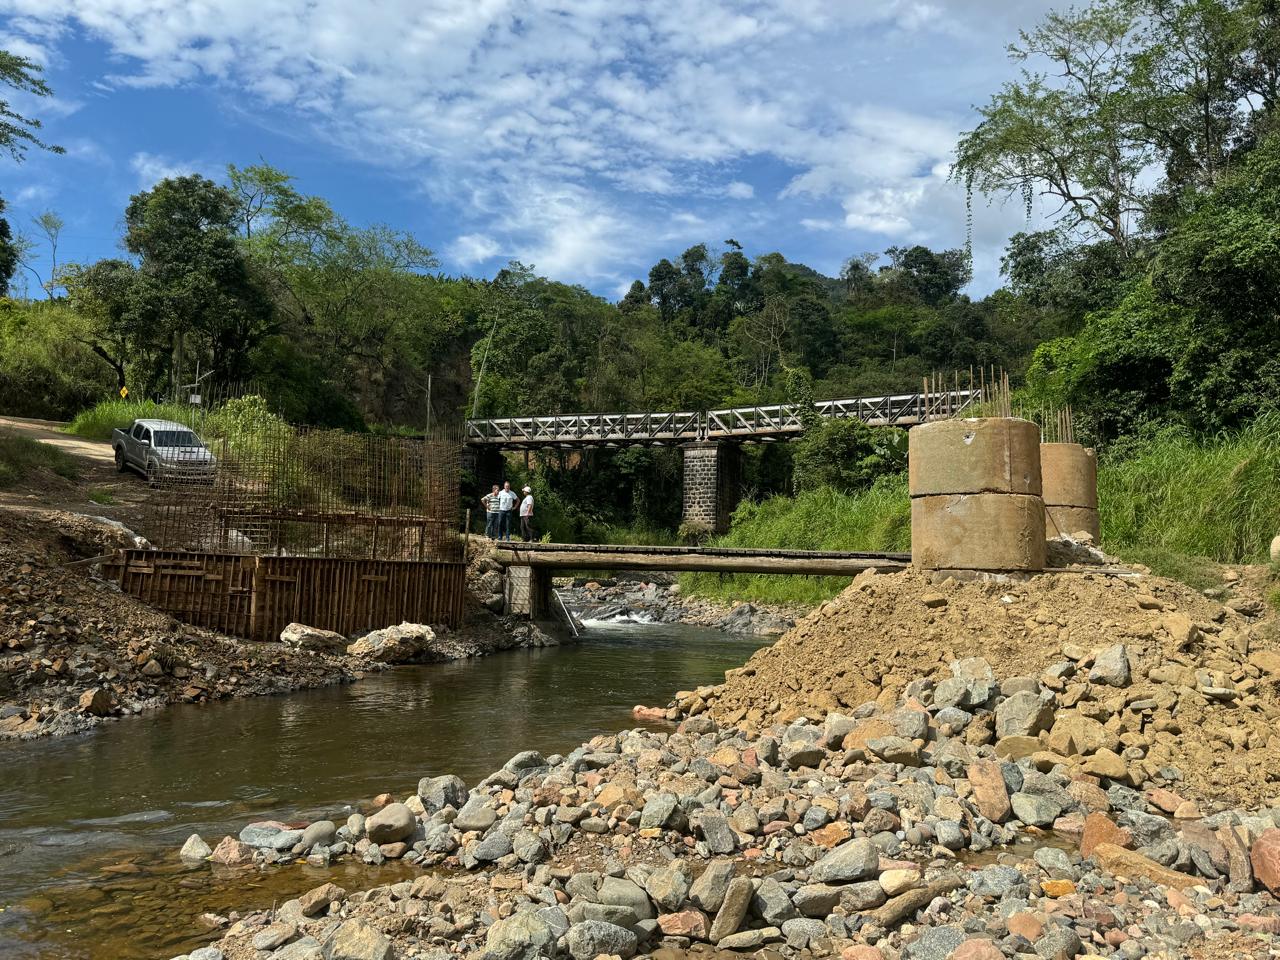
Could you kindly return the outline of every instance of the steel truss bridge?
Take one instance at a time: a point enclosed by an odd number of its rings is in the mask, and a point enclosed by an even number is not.
[[[801,407],[794,404],[750,406],[695,412],[574,414],[467,420],[465,439],[468,446],[513,449],[534,449],[552,447],[663,445],[718,441],[767,442],[789,439],[803,432]],[[820,401],[813,406],[822,418],[859,419],[868,424],[905,427],[955,416],[983,401],[981,388]]]

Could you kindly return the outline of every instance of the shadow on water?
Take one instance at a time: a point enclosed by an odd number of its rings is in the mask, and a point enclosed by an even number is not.
[[[134,958],[168,956],[187,950],[200,913],[270,905],[312,887],[330,874],[303,867],[226,875],[182,868],[175,852],[189,834],[199,831],[211,844],[255,818],[344,817],[356,802],[385,791],[400,795],[411,792],[419,777],[453,772],[473,784],[521,749],[564,753],[594,735],[632,726],[631,706],[667,702],[677,690],[722,680],[724,670],[741,664],[763,641],[683,625],[594,625],[580,644],[428,666],[397,668],[346,686],[205,705],[182,705],[104,726],[81,737],[0,745],[0,956],[30,958]],[[350,889],[396,880],[395,870],[349,867],[344,882]]]

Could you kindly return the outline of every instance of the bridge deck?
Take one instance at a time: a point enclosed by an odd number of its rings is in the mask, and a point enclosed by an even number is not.
[[[693,571],[815,575],[855,575],[864,570],[892,571],[904,569],[910,562],[910,554],[754,549],[714,547],[608,545],[531,543],[504,541],[493,544],[493,558],[503,566],[524,566],[547,569],[647,570],[676,572]]]
[[[523,449],[562,447],[653,445],[657,446],[709,441],[764,442],[789,439],[803,433],[802,409],[793,403],[720,409],[701,412],[616,413],[578,414],[467,420],[465,441],[469,446]],[[813,405],[820,417],[861,420],[869,424],[905,427],[957,415],[983,401],[981,389],[951,389],[934,394],[916,393],[819,401]]]

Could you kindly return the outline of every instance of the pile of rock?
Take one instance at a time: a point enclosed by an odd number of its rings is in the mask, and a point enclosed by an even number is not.
[[[1048,959],[1098,955],[1134,958],[1165,949],[1171,957],[1203,939],[1280,932],[1280,805],[1246,812],[1176,794],[1179,771],[1161,767],[1161,786],[1139,793],[1129,772],[1142,758],[1124,758],[1082,715],[1059,728],[1051,708],[1055,690],[1029,676],[998,681],[985,660],[956,661],[947,681],[917,681],[898,702],[828,716],[820,725],[801,718],[752,735],[716,725],[705,713],[685,720],[674,733],[634,730],[593,740],[564,757],[522,752],[470,791],[456,777],[428,777],[401,804],[382,797],[371,816],[354,815],[341,824],[255,824],[211,853],[216,862],[273,863],[305,856],[315,865],[350,856],[371,864],[394,857],[447,871],[349,897],[332,888],[233,926],[222,950],[256,937],[278,938],[271,957],[334,956],[330,944],[339,936],[367,938],[376,957],[481,951],[491,960],[570,955],[575,960],[656,950],[676,956],[702,942],[735,951],[765,948],[780,956],[978,960],[1025,953]],[[1121,654],[1096,656],[1089,670],[1119,678]],[[1113,754],[1126,762],[1105,772],[1089,772]],[[484,876],[448,873],[458,867]]]

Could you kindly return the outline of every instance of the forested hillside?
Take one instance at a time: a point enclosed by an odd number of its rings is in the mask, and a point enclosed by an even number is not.
[[[230,167],[220,183],[196,175],[166,179],[133,197],[122,214],[124,255],[87,263],[57,263],[58,215],[50,213],[30,237],[0,220],[0,284],[48,296],[0,300],[0,411],[64,419],[127,386],[133,398],[175,396],[202,374],[205,393],[253,391],[287,420],[355,428],[419,428],[469,415],[676,409],[912,390],[928,372],[996,365],[1009,370],[1026,406],[1072,405],[1081,438],[1118,455],[1157,432],[1175,429],[1190,437],[1243,428],[1280,399],[1280,6],[1273,0],[1102,0],[1030,26],[1011,46],[1010,77],[959,140],[952,175],[980,215],[985,198],[1024,204],[1041,229],[1013,235],[1004,255],[1000,290],[974,298],[964,223],[945,249],[898,245],[870,253],[852,249],[838,276],[827,276],[778,252],[711,238],[643,269],[617,303],[514,262],[491,279],[443,276],[431,251],[394,225],[357,226],[271,166]],[[675,527],[678,463],[672,451],[626,450],[536,463],[548,506],[581,529],[589,521]],[[855,490],[899,465],[866,436],[830,436],[797,445],[805,470],[793,477],[793,448],[750,449],[746,475],[748,496],[791,492],[797,479]],[[52,252],[51,277],[32,268],[35,249]],[[835,455],[869,464],[867,469],[827,469]]]

